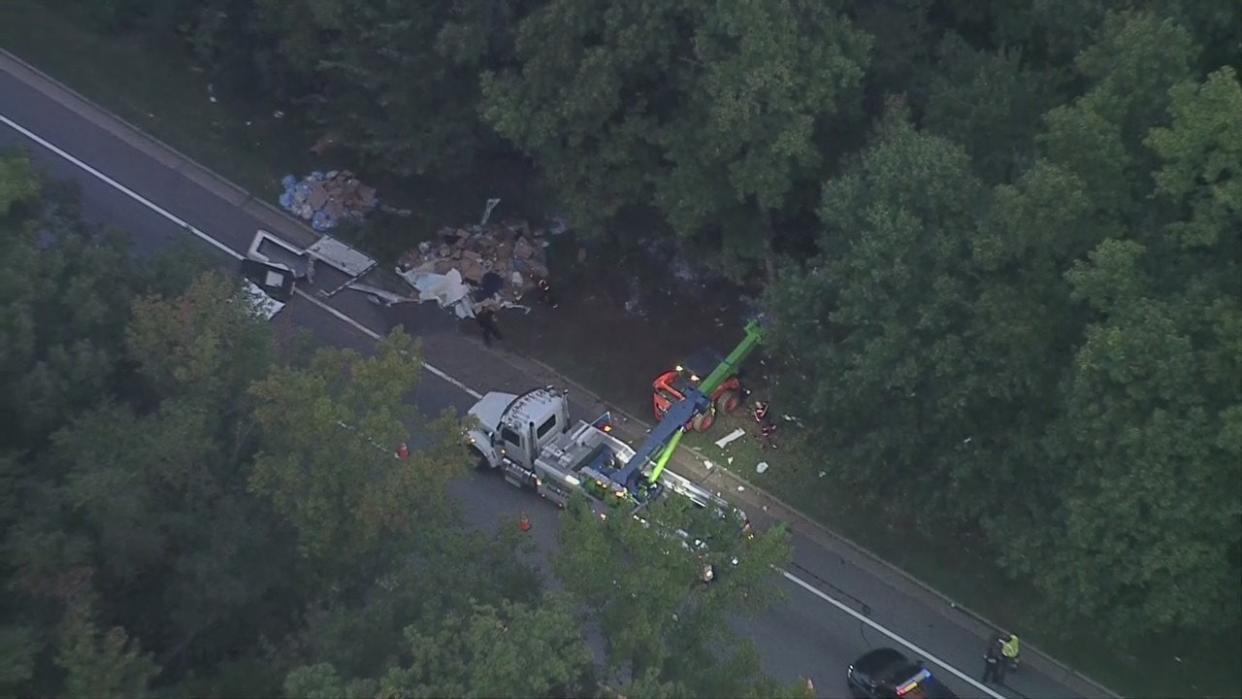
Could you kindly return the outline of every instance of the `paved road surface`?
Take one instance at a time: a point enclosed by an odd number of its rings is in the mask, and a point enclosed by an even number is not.
[[[841,696],[845,666],[869,648],[893,645],[928,661],[934,672],[961,696],[1049,697],[1100,696],[1104,692],[1032,653],[1029,664],[1005,686],[985,689],[974,680],[981,671],[982,625],[921,588],[813,527],[797,526],[794,533],[795,557],[787,576],[774,575],[773,583],[786,591],[787,599],[759,618],[738,620],[738,627],[757,642],[767,671],[787,681],[809,675],[821,696]],[[180,219],[234,251],[245,251],[256,228],[264,227],[304,246],[314,239],[310,232],[159,147],[24,71],[0,55],[0,123],[0,148],[25,147],[47,173],[79,184],[87,218],[130,231],[142,253],[192,235],[168,217]],[[379,309],[354,292],[345,290],[326,304],[297,296],[276,320],[310,329],[319,343],[369,350],[373,336],[399,324],[423,340],[426,359],[448,378],[429,375],[417,391],[416,404],[427,415],[450,407],[462,412],[474,399],[463,389],[520,391],[535,385],[565,383],[541,366],[504,353],[486,350],[451,318],[430,304]],[[497,527],[501,518],[528,511],[534,524],[532,534],[543,554],[556,548],[557,510],[487,474],[472,474],[450,488],[471,521],[482,528]],[[726,491],[726,497],[754,499],[752,492],[740,496],[725,476],[688,472],[678,465],[678,471]],[[588,395],[573,403],[579,417],[595,417],[602,406]],[[17,125],[61,150],[60,155],[13,127]],[[747,502],[752,517],[762,526],[766,516]],[[122,193],[99,176],[103,175],[131,191]]]

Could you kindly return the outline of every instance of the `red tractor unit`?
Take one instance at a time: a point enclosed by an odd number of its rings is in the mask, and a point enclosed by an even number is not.
[[[710,372],[722,363],[723,357],[709,350],[703,350],[692,355],[674,369],[661,374],[653,382],[653,407],[655,419],[660,421],[672,405],[684,399],[686,388],[697,387]],[[716,412],[731,413],[741,405],[744,392],[740,378],[735,373],[723,380],[708,396],[711,402],[710,408],[696,415],[689,425],[691,431],[706,432],[714,423]]]

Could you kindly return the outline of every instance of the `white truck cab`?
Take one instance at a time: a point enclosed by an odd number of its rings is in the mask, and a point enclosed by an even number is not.
[[[480,465],[500,469],[508,482],[519,487],[529,487],[560,505],[566,504],[571,494],[582,485],[607,493],[612,487],[606,471],[624,465],[634,454],[633,449],[604,430],[583,421],[571,422],[566,393],[548,388],[538,388],[522,394],[492,392],[482,397],[467,413],[473,420],[466,433],[467,440]]]
[[[473,445],[492,466],[498,466],[502,458],[507,458],[528,469],[533,469],[541,448],[569,428],[568,403],[563,394],[558,394],[550,388],[532,390],[520,395],[498,392],[487,393],[467,413],[477,421],[468,434]]]

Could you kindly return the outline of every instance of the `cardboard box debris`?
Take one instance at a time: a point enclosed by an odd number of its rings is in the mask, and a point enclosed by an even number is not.
[[[478,285],[485,273],[494,272],[505,282],[502,296],[516,300],[535,288],[539,279],[548,279],[549,271],[546,256],[546,236],[543,230],[531,227],[526,221],[504,221],[466,228],[450,226],[440,228],[432,241],[425,242],[405,254],[400,261],[402,269],[413,269],[427,264],[438,274],[447,274],[449,270],[457,270],[463,280]]]
[[[344,220],[360,220],[378,205],[376,190],[361,183],[349,170],[334,170],[327,172],[314,171],[300,181],[290,174],[282,179],[283,192],[278,199],[282,207],[301,218],[309,220],[316,230],[323,231],[334,227]]]

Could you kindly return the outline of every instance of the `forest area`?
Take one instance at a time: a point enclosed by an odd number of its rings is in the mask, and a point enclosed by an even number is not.
[[[102,31],[170,38],[228,94],[286,104],[314,139],[334,144],[368,172],[452,178],[507,164],[532,179],[579,235],[609,242],[648,234],[757,293],[774,325],[765,352],[776,361],[779,401],[799,405],[813,444],[840,466],[835,478],[882,511],[917,501],[920,527],[983,540],[1002,570],[1038,590],[1051,623],[1091,623],[1109,645],[1188,637],[1237,641],[1242,620],[1242,5],[1198,0],[1018,0],[980,4],[939,0],[595,3],[582,0],[451,0],[411,4],[381,0],[81,0]],[[0,169],[5,298],[14,298],[0,325],[4,412],[13,429],[0,447],[6,582],[0,687],[48,695],[104,685],[125,696],[152,685],[196,693],[488,695],[514,681],[531,693],[571,693],[618,682],[636,695],[773,695],[746,645],[734,661],[707,652],[727,633],[722,613],[760,573],[712,595],[667,601],[701,610],[694,634],[670,638],[648,623],[665,613],[612,596],[592,574],[562,596],[546,594],[507,542],[460,534],[435,494],[458,471],[447,416],[428,416],[420,466],[434,481],[360,485],[391,466],[391,456],[299,426],[325,417],[297,414],[290,396],[309,391],[387,444],[405,428],[400,396],[418,379],[412,341],[393,336],[373,359],[323,350],[279,351],[271,331],[223,302],[232,287],[193,269],[158,275],[127,261],[122,241],[87,234],[74,217],[72,199],[10,157]],[[504,655],[511,638],[482,631],[498,622],[534,635],[563,665],[472,667],[461,656]],[[577,624],[582,604],[602,604],[610,679],[598,678]],[[585,571],[609,564],[591,547],[573,547],[559,569]],[[363,406],[354,387],[333,379],[346,370],[387,399]],[[410,509],[436,534],[414,536],[393,513]],[[732,671],[686,675],[673,654]],[[589,530],[570,516],[573,536],[631,537],[629,530]],[[356,460],[354,479],[316,468],[334,459]],[[283,669],[276,685],[258,685],[262,663]],[[770,541],[765,558],[785,555],[782,541]],[[122,434],[126,450],[98,450]],[[44,280],[72,273],[71,289]],[[321,475],[303,484],[297,468]]]

